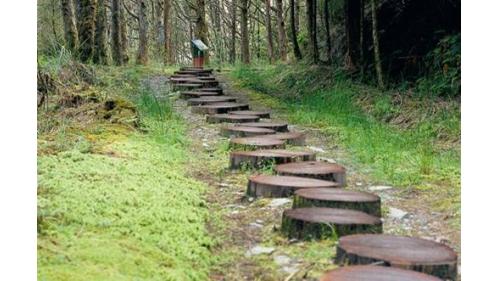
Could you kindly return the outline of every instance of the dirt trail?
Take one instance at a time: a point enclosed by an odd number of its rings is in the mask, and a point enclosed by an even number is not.
[[[306,242],[288,241],[276,231],[280,225],[282,211],[292,205],[290,199],[260,199],[249,202],[244,196],[246,188],[247,178],[252,172],[232,172],[227,169],[229,159],[227,147],[227,138],[219,136],[219,124],[207,124],[203,115],[193,114],[182,99],[176,99],[174,108],[186,121],[189,127],[189,136],[193,143],[191,147],[193,158],[189,159],[190,175],[207,183],[210,189],[207,196],[211,210],[216,214],[209,224],[209,230],[221,240],[215,251],[220,260],[212,275],[212,280],[315,280],[325,270],[335,267],[331,259],[334,253],[334,244],[328,241],[316,242]],[[426,208],[425,197],[415,192],[402,191],[395,187],[374,185],[364,171],[349,162],[345,151],[339,148],[332,139],[315,130],[292,125],[291,130],[307,132],[307,147],[315,151],[320,160],[338,162],[347,168],[347,186],[352,189],[372,192],[381,196],[383,207],[384,232],[414,236],[438,241],[450,245],[460,253],[460,234],[448,225],[445,215]],[[251,99],[251,92],[243,89],[235,89],[223,75],[218,75],[218,79],[222,84],[225,95],[236,96],[241,101],[252,100],[250,104],[253,110],[268,109]],[[286,121],[286,115],[271,109],[273,120]],[[219,215],[223,220],[216,220]]]

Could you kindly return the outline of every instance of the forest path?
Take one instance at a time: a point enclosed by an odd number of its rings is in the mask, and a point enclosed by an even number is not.
[[[254,173],[250,171],[231,172],[227,169],[229,156],[228,147],[228,139],[219,135],[220,124],[208,124],[204,115],[193,114],[184,100],[176,98],[174,108],[182,117],[188,125],[188,133],[192,143],[191,147],[192,157],[189,161],[189,175],[207,183],[209,187],[207,198],[211,210],[214,215],[209,224],[209,230],[219,241],[215,251],[219,261],[212,275],[213,280],[313,280],[326,270],[336,267],[331,259],[334,253],[334,244],[328,241],[306,242],[288,241],[275,230],[280,227],[282,211],[291,206],[291,200],[284,198],[270,199],[266,198],[248,202],[244,196],[248,177]],[[445,215],[428,208],[424,199],[415,192],[388,186],[374,185],[367,172],[360,169],[350,162],[345,151],[337,146],[333,140],[318,130],[296,126],[289,124],[291,130],[305,132],[307,136],[307,148],[316,152],[319,160],[334,161],[347,168],[347,186],[351,189],[375,193],[382,198],[384,233],[415,236],[441,242],[451,246],[460,254],[460,234],[447,224]],[[266,106],[248,90],[239,88],[223,74],[218,74],[217,79],[221,82],[225,95],[237,97],[240,102],[249,102],[253,110],[272,110],[272,121],[286,121],[286,112],[279,112]]]

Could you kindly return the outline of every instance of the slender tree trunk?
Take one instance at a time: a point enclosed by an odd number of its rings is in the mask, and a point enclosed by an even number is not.
[[[98,0],[97,7],[96,26],[95,35],[94,54],[93,59],[94,63],[106,65],[109,63],[108,48],[108,41],[107,32],[108,28],[107,9],[106,4],[107,6],[107,0]]]
[[[382,72],[382,69],[380,53],[379,40],[377,25],[376,1],[377,0],[371,0],[371,4],[372,24],[372,33],[373,39],[375,68],[377,76],[378,85],[380,88],[384,88],[384,84]]]
[[[360,29],[359,25],[360,21],[360,0],[344,0],[344,16],[345,22],[346,44],[346,67],[349,69],[354,70],[358,67],[359,63],[359,33]]]
[[[277,11],[278,31],[278,44],[280,53],[280,57],[282,61],[286,61],[287,59],[287,49],[286,38],[284,22],[283,15],[283,0],[276,0]]]
[[[294,55],[297,60],[301,60],[302,59],[302,55],[300,49],[297,39],[296,22],[296,13],[295,6],[296,8],[295,0],[290,0],[290,24],[292,41],[294,53]]]
[[[236,58],[236,28],[237,8],[237,0],[232,0],[231,7],[231,21],[230,25],[231,33],[230,52],[229,53],[230,63],[234,65]]]
[[[62,14],[64,27],[65,39],[68,50],[75,51],[78,49],[78,34],[76,25],[75,20],[75,15],[73,10],[74,6],[72,0],[61,0],[61,4]]]
[[[326,39],[327,49],[327,60],[330,64],[331,61],[332,55],[332,46],[330,30],[330,19],[329,6],[328,4],[329,0],[324,0],[324,14]]]
[[[271,8],[271,0],[265,0],[265,17],[266,29],[267,49],[267,53],[269,62],[272,63],[274,62],[274,54],[273,39],[272,35],[271,14],[270,12]]]
[[[129,60],[128,49],[128,44],[127,27],[127,23],[126,16],[124,10],[124,5],[123,1],[119,1],[121,2],[120,13],[119,12],[120,18],[120,31],[121,51],[123,59],[123,64],[128,64]]]
[[[94,46],[95,25],[96,13],[96,7],[97,3],[96,0],[78,0],[78,17],[79,43],[80,43],[79,48],[80,57],[81,61],[86,62],[92,58]]]
[[[308,20],[307,24],[309,37],[309,46],[312,50],[312,58],[314,63],[317,63],[319,60],[319,50],[317,40],[317,36],[316,13],[316,0],[306,0],[307,16]]]
[[[296,0],[295,3],[295,27],[296,33],[299,33],[300,29],[300,0]]]
[[[164,0],[163,17],[163,23],[164,47],[163,60],[165,65],[170,64],[172,63],[171,58],[172,57],[170,53],[172,51],[170,47],[171,35],[170,11],[171,7],[171,0]]]
[[[208,38],[208,28],[206,22],[206,15],[205,0],[197,0],[196,15],[197,16],[195,30],[195,37],[203,42],[207,45],[209,45]],[[209,63],[209,53],[210,52],[206,51],[204,57],[205,63]]]
[[[360,73],[363,78],[364,75],[365,62],[364,55],[364,8],[365,4],[364,0],[360,0],[360,26],[359,30],[360,35],[359,40],[359,57]]]
[[[139,43],[136,61],[137,64],[144,65],[148,64],[148,31],[147,8],[145,0],[140,0],[138,3],[138,15],[139,37]]]
[[[113,60],[116,65],[123,65],[123,58],[121,36],[121,27],[120,14],[122,10],[120,9],[121,4],[121,0],[112,0],[111,13],[112,18],[111,23],[111,34],[112,56]]]
[[[251,0],[241,0],[241,8],[240,6],[241,12],[241,48],[242,62],[245,64],[249,64],[250,62],[249,42],[248,25],[248,13],[249,1]]]

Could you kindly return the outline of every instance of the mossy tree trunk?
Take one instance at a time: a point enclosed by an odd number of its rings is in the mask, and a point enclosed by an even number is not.
[[[272,63],[274,62],[274,50],[272,33],[271,14],[270,12],[271,8],[271,0],[265,0],[265,19],[266,29],[267,49],[267,53],[269,62]]]
[[[196,0],[196,18],[195,33],[195,37],[200,40],[207,45],[209,45],[208,38],[208,29],[206,21],[206,13],[205,0]],[[207,50],[204,55],[204,63],[208,64],[209,62],[209,53]]]
[[[359,42],[360,34],[359,36],[360,28],[359,26],[360,22],[360,4],[361,0],[344,0],[344,21],[346,40],[346,60],[345,64],[348,69],[352,70],[356,70],[358,66],[359,62]]]
[[[121,44],[120,44],[122,56],[123,56],[123,64],[128,64],[129,60],[128,49],[128,43],[127,28],[128,30],[127,23],[127,19],[124,10],[124,2],[120,1],[121,3],[119,16],[120,14],[119,22],[120,20],[120,38]]]
[[[75,21],[74,5],[72,0],[61,0],[61,5],[63,21],[65,37],[66,45],[67,49],[73,51],[77,51],[78,47],[78,33]]]
[[[136,59],[136,64],[143,65],[148,65],[148,25],[147,12],[147,8],[145,0],[138,1],[138,16],[137,21],[138,19],[139,35],[139,42]]]
[[[330,64],[331,61],[332,55],[332,43],[330,31],[330,18],[329,5],[329,0],[324,0],[324,16],[325,32],[326,36],[327,52],[327,60]]]
[[[108,41],[107,32],[108,28],[107,9],[107,0],[98,0],[97,5],[97,9],[96,22],[94,51],[93,58],[94,63],[106,65],[109,63],[108,48]]]
[[[316,11],[317,11],[316,4],[316,0],[306,0],[307,16],[307,24],[309,40],[309,47],[311,51],[311,56],[314,63],[318,63],[319,61],[319,51],[317,39],[317,34]]]
[[[97,0],[77,0],[78,7],[77,9],[77,13],[79,41],[79,52],[80,58],[82,62],[88,62],[92,58],[93,54],[94,47],[95,25],[96,16]]]
[[[372,28],[373,44],[374,54],[375,70],[376,70],[378,86],[381,88],[384,88],[384,84],[382,70],[381,60],[380,53],[379,38],[377,24],[376,1],[377,0],[371,0],[371,4],[372,24]]]
[[[249,38],[248,29],[248,14],[249,0],[240,0],[241,18],[241,54],[242,62],[245,64],[250,64]]]
[[[171,21],[170,13],[171,7],[171,0],[164,0],[163,15],[163,23],[164,47],[163,60],[165,65],[170,64],[172,63],[171,58],[172,57],[171,53],[172,51],[170,47],[171,47]]]
[[[294,55],[297,60],[301,60],[302,59],[302,55],[300,49],[297,38],[297,25],[298,19],[296,15],[297,13],[295,0],[290,0],[290,24],[292,41],[294,53]]]
[[[113,60],[116,65],[123,65],[123,58],[121,36],[121,23],[120,19],[122,10],[121,9],[121,0],[112,0],[111,11],[111,44],[112,56]]]
[[[231,38],[229,52],[229,60],[231,64],[234,64],[236,60],[236,29],[237,9],[237,0],[232,0],[231,4],[230,17],[230,24]]]

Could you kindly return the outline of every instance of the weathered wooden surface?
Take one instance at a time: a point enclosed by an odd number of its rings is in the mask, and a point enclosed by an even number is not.
[[[270,118],[270,112],[268,111],[257,111],[247,110],[243,110],[241,111],[235,111],[231,112],[231,114],[240,115],[253,115],[258,116],[261,118]]]
[[[213,92],[195,91],[185,91],[180,93],[180,97],[184,99],[196,98],[212,96],[220,96],[223,94],[218,92]]]
[[[254,175],[249,177],[247,188],[247,195],[253,197],[289,197],[296,191],[304,189],[310,189],[321,188],[330,189],[339,187],[337,183],[334,182],[300,177],[266,175]]]
[[[320,188],[315,188],[311,189],[296,190],[294,198],[293,208],[316,207],[325,207],[343,209],[348,209],[361,211],[374,216],[381,217],[381,200],[379,196],[370,193],[358,191],[342,189]]]
[[[174,90],[191,89],[201,88],[202,86],[202,84],[186,83],[173,83],[172,86]]]
[[[297,132],[288,132],[284,133],[279,133],[271,135],[267,135],[264,137],[270,138],[284,140],[287,144],[297,146],[304,146],[306,143],[306,135],[305,133]]]
[[[207,115],[207,122],[210,123],[242,123],[255,122],[259,121],[260,118],[257,116],[236,115],[227,114],[215,114],[211,115]]]
[[[277,149],[273,149],[269,150],[243,151],[235,151],[231,152],[230,157],[230,169],[253,168],[257,169],[276,164],[288,163],[292,162],[303,161],[311,161],[315,160],[316,156],[314,152],[306,151],[293,151]]]
[[[199,90],[199,91],[208,92],[216,92],[221,94],[223,93],[223,89],[218,87],[204,87],[200,89]]]
[[[246,109],[250,108],[248,104],[236,103],[226,102],[224,103],[218,103],[206,105],[197,106],[193,106],[190,110],[194,113],[207,114],[214,114],[225,113],[236,110]]]
[[[340,264],[369,264],[377,262],[390,266],[422,272],[442,278],[455,280],[457,277],[457,255],[452,249],[443,244],[428,240],[417,238],[403,236],[387,235],[380,234],[378,235],[354,235],[341,238],[337,246],[336,262]]]
[[[225,96],[203,96],[205,97],[193,98],[187,100],[187,104],[191,106],[210,104],[224,102],[236,102],[236,98],[235,97]]]
[[[230,148],[234,150],[247,150],[268,149],[281,149],[285,148],[285,142],[280,140],[270,139],[259,137],[234,138],[230,140]]]
[[[342,186],[346,186],[346,181],[345,177],[346,169],[342,166],[334,163],[330,163],[318,161],[306,161],[308,162],[303,162],[284,164],[276,166],[275,170],[278,174],[283,175],[298,176],[314,178],[333,181],[337,182]]]
[[[288,209],[283,212],[282,224],[281,231],[289,238],[303,239],[307,240],[314,239],[335,239],[347,235],[363,233],[382,233],[382,222],[379,218],[359,211],[340,209],[318,207],[304,208]]]
[[[221,127],[221,135],[227,137],[248,137],[257,136],[276,133],[274,132],[276,131],[269,129],[263,128],[249,127],[230,125],[225,126]],[[229,113],[231,115],[233,111]]]
[[[320,277],[319,281],[443,281],[443,280],[433,276],[413,271],[382,266],[368,265],[364,266],[352,266],[342,267],[329,271]]]
[[[258,122],[254,123],[248,123],[244,125],[247,127],[251,127],[266,128],[274,130],[278,132],[288,132],[288,124],[284,123],[270,122]]]

